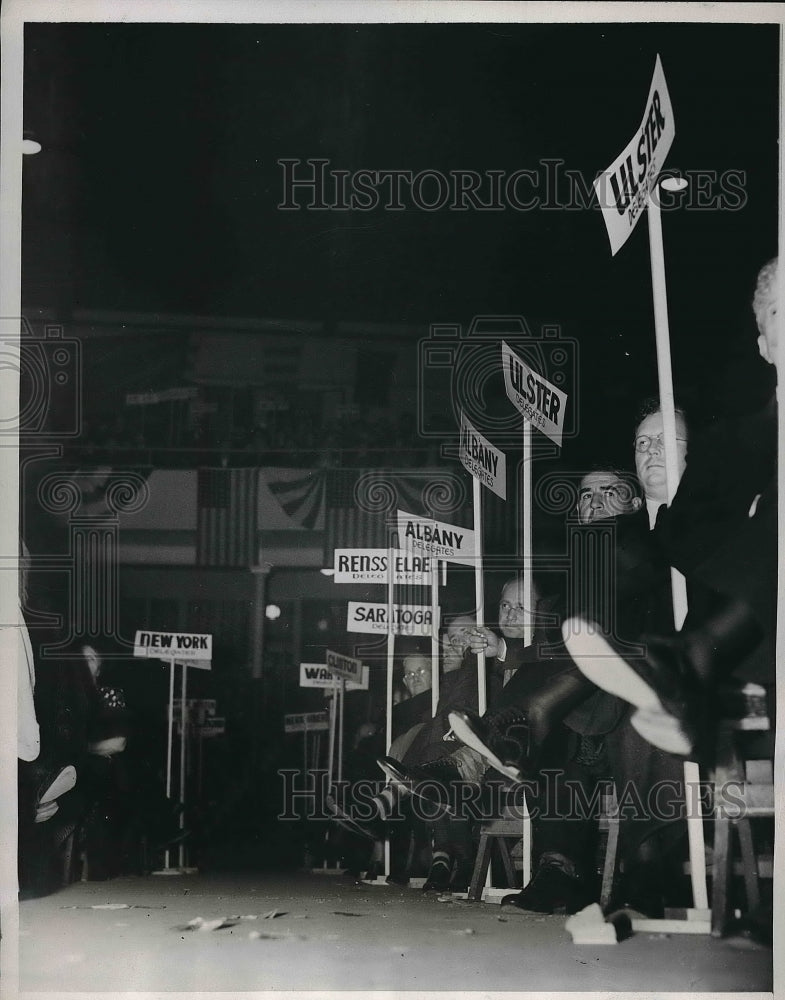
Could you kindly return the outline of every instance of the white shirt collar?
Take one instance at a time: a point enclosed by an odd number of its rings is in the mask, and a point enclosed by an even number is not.
[[[657,500],[652,500],[647,498],[645,501],[649,519],[650,528],[653,528],[655,524],[659,510],[663,505],[663,501]]]

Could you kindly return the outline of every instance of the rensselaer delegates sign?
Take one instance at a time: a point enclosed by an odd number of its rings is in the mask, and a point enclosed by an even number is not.
[[[661,62],[658,54],[643,118],[637,132],[609,168],[598,177],[594,185],[605,222],[613,256],[623,246],[645,209],[650,192],[662,167],[675,135],[674,116]]]

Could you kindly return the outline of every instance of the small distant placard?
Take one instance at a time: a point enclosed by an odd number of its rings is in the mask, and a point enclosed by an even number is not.
[[[300,663],[300,676],[299,687],[325,688],[325,696],[330,696],[335,686],[336,678],[323,663]],[[368,690],[369,678],[369,667],[365,664],[362,669],[362,678],[360,682],[350,680],[346,681],[345,690],[349,692],[355,690]]]
[[[170,633],[139,630],[135,634],[134,657],[161,659],[167,661],[174,660],[175,662],[200,669],[211,669],[212,649],[212,634]]]
[[[352,658],[328,649],[326,652],[326,665],[332,674],[344,679],[359,682],[362,678],[362,662],[358,659]]]
[[[289,733],[325,731],[329,728],[327,716],[325,712],[314,712],[310,713],[288,714],[284,716],[284,732]]]
[[[198,392],[197,386],[191,387],[175,387],[167,389],[140,393],[127,393],[125,399],[126,405],[149,405],[164,402],[171,402],[196,399]]]
[[[226,727],[225,718],[216,716],[211,718],[203,724],[198,726],[196,730],[197,736],[201,738],[210,738],[225,734]]]

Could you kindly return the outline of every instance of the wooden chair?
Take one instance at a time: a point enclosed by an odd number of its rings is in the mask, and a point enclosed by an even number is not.
[[[732,904],[732,877],[740,873],[744,882],[747,908],[754,911],[760,904],[759,878],[773,876],[773,858],[769,856],[759,858],[756,854],[751,823],[752,819],[774,816],[773,737],[767,716],[758,711],[739,719],[723,720],[718,732],[714,784],[714,818],[713,877],[711,912],[711,934],[718,937],[725,933]],[[741,863],[734,862],[734,830],[738,838]]]
[[[774,817],[773,738],[765,703],[765,691],[757,685],[748,685],[742,689],[726,692],[723,700],[726,716],[718,725],[713,782],[713,811],[714,831],[713,854],[707,870],[712,879],[711,908],[711,934],[719,937],[725,933],[731,908],[732,877],[738,874],[743,878],[748,909],[755,909],[760,903],[759,878],[773,878],[773,858],[769,856],[757,857],[750,822],[758,817]],[[615,797],[613,793],[603,797],[600,819],[600,832],[606,835],[600,904],[604,908],[608,905],[616,872],[619,826]],[[739,840],[740,860],[735,862],[733,854],[733,831]],[[684,871],[690,873],[688,861]]]
[[[523,800],[523,807],[512,808],[505,805],[501,816],[482,822],[480,829],[480,838],[467,898],[474,901],[479,901],[483,899],[494,842],[497,846],[501,859],[508,888],[514,889],[516,881],[516,869],[523,872],[523,885],[527,884],[531,876],[531,822]],[[521,844],[520,852],[510,853],[509,841]]]

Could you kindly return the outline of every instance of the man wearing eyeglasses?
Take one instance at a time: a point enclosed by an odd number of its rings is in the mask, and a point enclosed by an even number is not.
[[[649,515],[650,526],[654,526],[660,506],[667,503],[667,491],[663,426],[663,419],[658,400],[653,400],[645,407],[634,437],[635,465],[639,480],[645,496],[645,502]],[[677,409],[675,413],[677,469],[679,480],[686,469],[687,442],[687,428],[684,413]]]
[[[411,697],[418,695],[430,690],[432,686],[432,675],[431,658],[423,654],[415,654],[403,658],[403,682]]]
[[[716,680],[733,672],[737,678],[766,685],[773,683],[776,618],[776,500],[777,422],[776,400],[773,396],[762,410],[716,424],[691,448],[685,474],[670,508],[658,516],[655,533],[666,559],[686,576],[691,589],[689,613],[680,634],[674,635],[672,622],[647,630],[645,657],[629,660],[601,641],[587,641],[580,623],[568,624],[575,638],[574,654],[581,670],[599,684],[629,701],[634,707],[632,725],[656,746],[688,756],[701,751],[706,731],[705,707]],[[759,273],[752,304],[759,332],[758,349],[764,361],[777,366],[777,258],[765,264]],[[660,475],[655,464],[646,462],[660,428],[642,422],[636,436],[636,462],[640,455],[639,472],[654,488]]]

